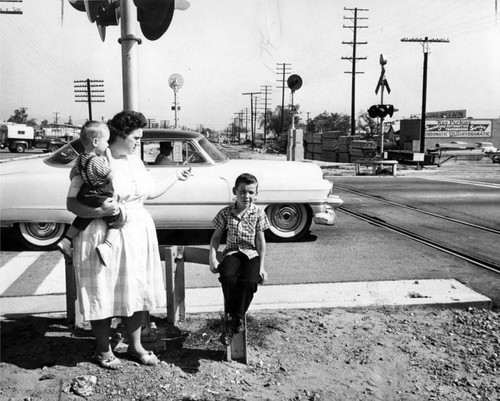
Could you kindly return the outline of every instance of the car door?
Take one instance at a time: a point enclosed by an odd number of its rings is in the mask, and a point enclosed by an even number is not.
[[[147,200],[146,206],[153,217],[157,228],[212,228],[211,221],[220,209],[231,201],[231,189],[227,182],[218,173],[219,169],[207,161],[194,142],[190,140],[169,140],[169,146],[165,145],[166,140],[143,144],[143,159],[155,182],[159,182],[169,176],[175,175],[179,169],[190,168],[192,174],[187,181],[179,181],[164,194],[155,199]],[[160,151],[165,151],[164,157],[160,157]]]

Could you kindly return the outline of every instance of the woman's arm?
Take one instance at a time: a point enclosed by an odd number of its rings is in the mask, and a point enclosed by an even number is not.
[[[187,169],[181,169],[177,170],[175,175],[168,176],[160,181],[156,182],[155,183],[154,187],[148,196],[148,199],[154,199],[162,195],[170,189],[174,185],[180,180],[183,181],[187,180],[191,174],[190,172],[191,168]]]

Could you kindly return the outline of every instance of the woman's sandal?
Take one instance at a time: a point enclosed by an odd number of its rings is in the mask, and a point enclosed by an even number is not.
[[[147,353],[142,355],[140,355],[134,352],[129,348],[128,350],[127,348],[127,355],[132,359],[138,362],[143,365],[148,366],[155,366],[159,363],[158,359],[155,354],[151,351],[147,351]]]
[[[95,355],[94,353],[94,359],[97,363],[100,366],[104,368],[112,370],[116,370],[120,368],[121,366],[121,361],[113,355],[107,358],[101,356],[96,353]]]

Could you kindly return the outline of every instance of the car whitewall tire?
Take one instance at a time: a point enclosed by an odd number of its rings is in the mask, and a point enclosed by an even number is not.
[[[309,205],[301,204],[275,204],[267,207],[266,211],[271,227],[268,234],[271,240],[282,241],[296,241],[305,236],[309,231],[312,221],[312,212]]]
[[[61,239],[64,234],[66,227],[66,225],[62,223],[19,223],[14,227],[19,237],[25,246],[32,250],[47,250],[54,249],[54,245]]]

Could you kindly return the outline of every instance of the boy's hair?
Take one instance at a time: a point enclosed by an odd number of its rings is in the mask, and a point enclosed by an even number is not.
[[[144,128],[147,124],[147,121],[145,117],[142,113],[133,111],[122,111],[114,116],[109,122],[108,120],[108,126],[110,130],[110,138],[109,143],[113,143],[117,137],[125,138],[132,132],[140,128]]]
[[[88,146],[92,144],[92,142],[95,138],[99,138],[102,134],[104,130],[108,130],[107,126],[103,123],[98,121],[87,121],[82,127],[80,133],[80,139],[84,146]]]
[[[253,175],[249,173],[243,173],[238,176],[235,181],[235,188],[239,188],[237,187],[242,183],[247,185],[256,184],[258,185],[258,181],[256,177]]]

